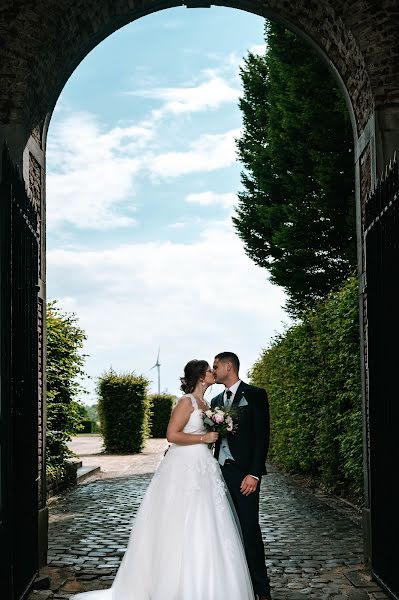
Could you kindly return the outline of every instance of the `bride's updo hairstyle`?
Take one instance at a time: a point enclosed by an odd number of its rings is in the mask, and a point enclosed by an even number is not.
[[[201,377],[205,377],[207,369],[209,368],[209,363],[204,360],[200,360],[194,359],[189,361],[184,368],[184,376],[180,378],[181,382],[181,390],[185,393],[192,393]]]

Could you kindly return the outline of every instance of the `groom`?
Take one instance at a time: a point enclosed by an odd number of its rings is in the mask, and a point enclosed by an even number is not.
[[[231,408],[232,415],[236,417],[238,424],[237,430],[217,442],[215,448],[215,458],[219,461],[223,475],[233,500],[240,521],[247,560],[254,590],[258,600],[271,600],[270,584],[265,563],[264,548],[259,523],[259,493],[261,477],[266,473],[265,463],[269,444],[269,410],[267,394],[265,390],[245,383],[239,379],[239,360],[236,354],[229,352],[223,352],[216,355],[213,366],[216,382],[225,385],[225,391],[212,399],[212,407]]]

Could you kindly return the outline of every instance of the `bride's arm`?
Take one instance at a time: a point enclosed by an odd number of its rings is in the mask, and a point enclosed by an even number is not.
[[[194,434],[184,433],[183,430],[188,421],[193,410],[192,401],[187,397],[182,397],[174,409],[169,422],[166,435],[168,442],[180,445],[186,445],[204,443],[213,443],[215,434],[212,432],[200,434]]]

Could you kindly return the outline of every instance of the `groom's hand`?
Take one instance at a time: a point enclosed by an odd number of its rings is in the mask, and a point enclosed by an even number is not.
[[[259,483],[259,481],[250,475],[247,475],[243,480],[240,487],[240,490],[243,495],[247,496],[256,491]]]

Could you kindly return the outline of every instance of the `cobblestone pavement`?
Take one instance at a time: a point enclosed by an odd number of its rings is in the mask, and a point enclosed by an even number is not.
[[[315,494],[308,488],[270,466],[268,475],[262,482],[260,520],[272,585],[273,600],[302,600],[306,597],[321,600],[355,600],[388,598],[366,573],[362,561],[362,534],[359,515],[353,508],[322,493]],[[127,477],[115,477],[111,471],[109,476],[81,484],[51,504],[49,559],[49,565],[41,574],[51,578],[51,590],[38,590],[30,595],[28,600],[68,599],[72,592],[110,587],[125,550],[133,520],[152,475],[148,473],[131,474]],[[150,462],[157,463],[164,445],[156,444],[152,449],[157,458],[152,457]]]

